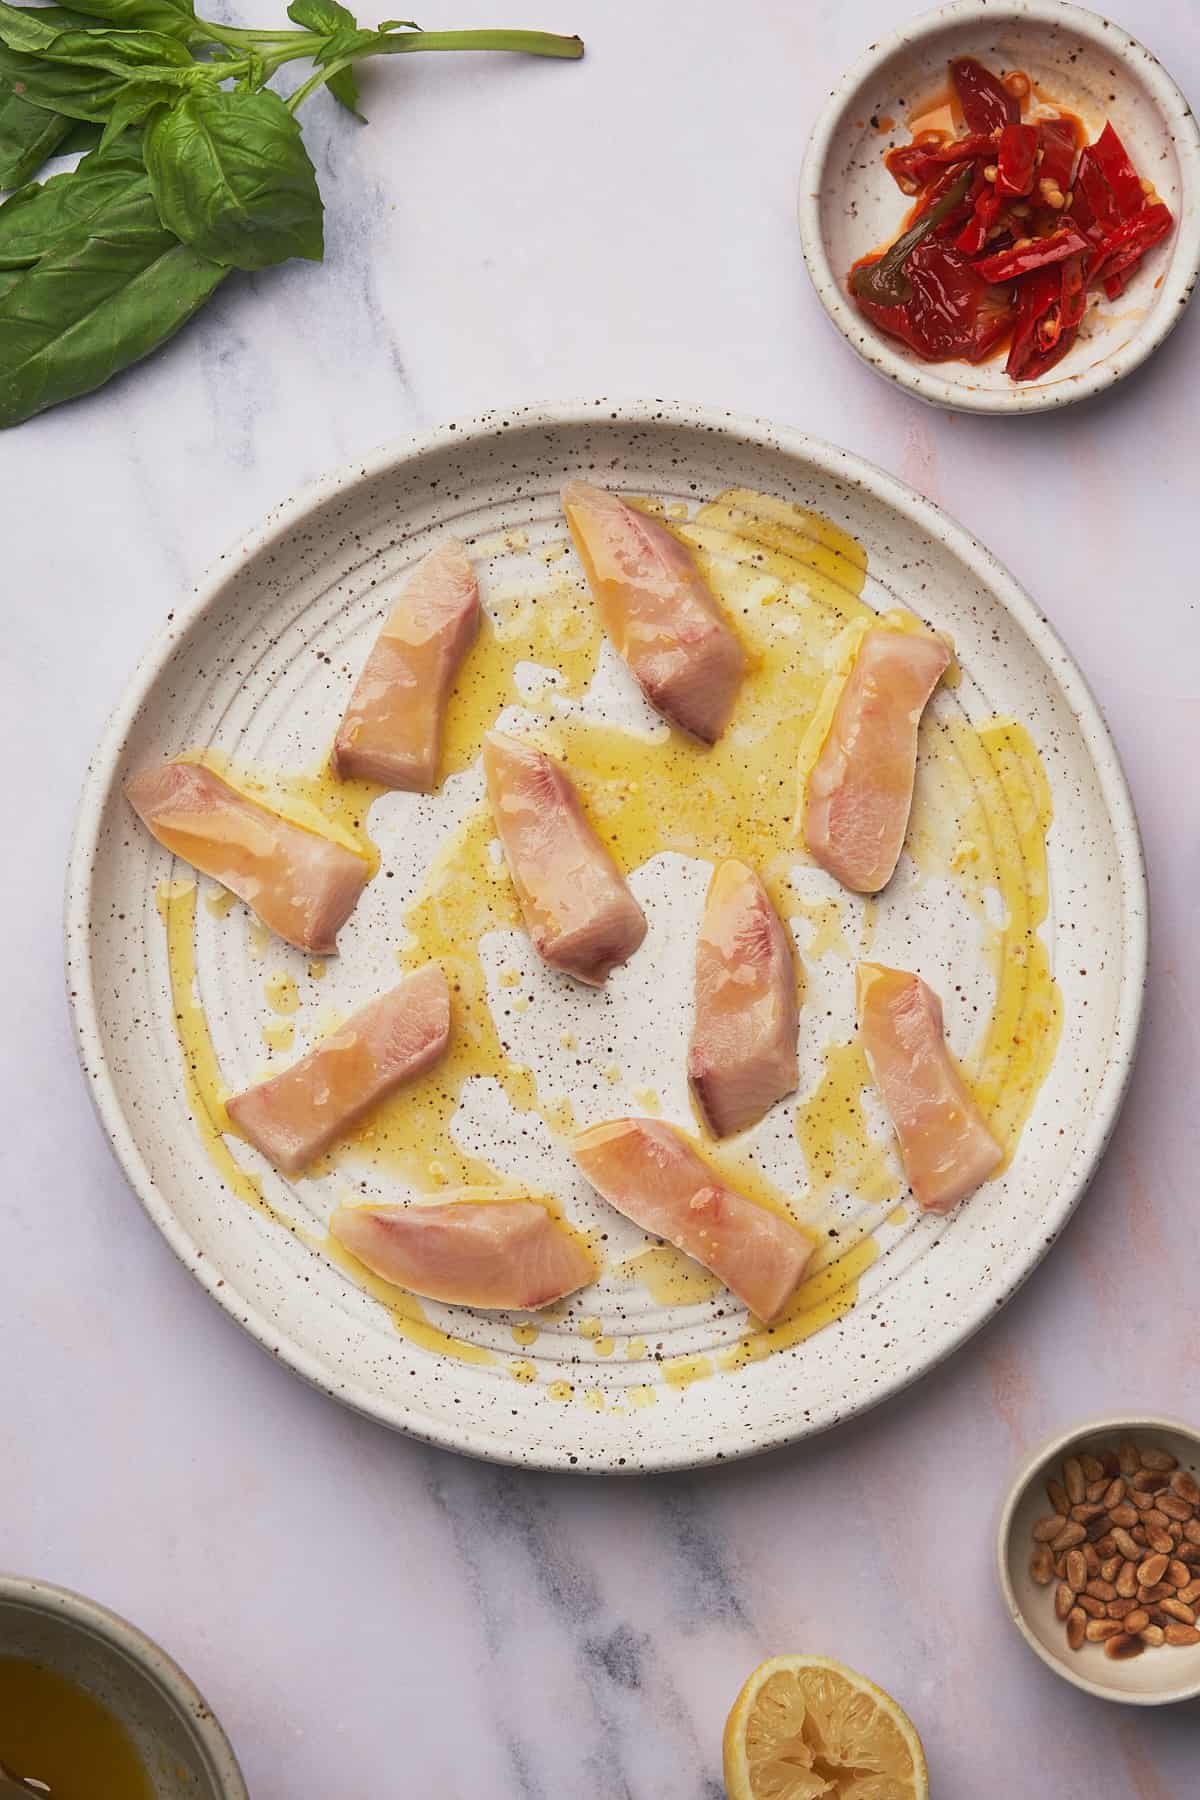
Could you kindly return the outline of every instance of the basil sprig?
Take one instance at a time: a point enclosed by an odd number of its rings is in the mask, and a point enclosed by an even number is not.
[[[190,0],[75,0],[71,8],[10,5],[0,0],[0,190],[13,189],[0,205],[0,426],[12,426],[57,403],[90,392],[173,336],[233,269],[260,270],[294,257],[322,260],[324,205],[295,114],[306,98],[322,86],[361,119],[354,67],[367,57],[424,50],[500,50],[574,59],[584,52],[580,39],[523,31],[421,32],[412,21],[390,21],[366,30],[339,0],[292,0],[287,12],[296,29],[237,28],[199,19]],[[267,84],[282,66],[300,59],[314,64],[311,75],[285,100]],[[49,157],[80,147],[87,152],[74,170],[30,185]]]

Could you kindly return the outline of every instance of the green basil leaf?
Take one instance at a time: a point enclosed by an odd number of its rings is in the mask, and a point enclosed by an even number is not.
[[[377,30],[381,33],[387,33],[409,29],[418,31],[422,28],[413,20],[387,20],[378,25]]]
[[[106,119],[114,97],[123,85],[122,79],[106,71],[86,67],[50,63],[37,56],[20,53],[0,43],[0,84],[16,89],[22,99],[34,106],[75,118],[102,122]]]
[[[0,208],[0,270],[29,265],[90,227],[120,201],[136,194],[150,195],[149,179],[139,154],[115,152],[100,158],[94,154],[84,158],[75,170],[51,177],[41,185],[32,184],[17,191]]]
[[[71,118],[105,122],[116,99],[131,79],[153,80],[163,85],[165,97],[195,81],[200,66],[188,61],[187,66],[164,65],[149,51],[149,60],[143,65],[132,59],[110,69],[83,61],[56,61],[14,50],[0,42],[0,87],[12,88],[28,103]],[[145,34],[122,34],[132,39]],[[57,41],[61,42],[66,34],[59,34]]]
[[[209,297],[228,271],[202,257],[163,228],[150,193],[130,193],[77,234],[64,240],[0,295],[0,426],[12,426],[51,406],[89,392],[169,339]]]
[[[361,110],[359,90],[353,71],[349,66],[335,72],[327,81],[325,85],[330,93],[340,104],[362,123],[367,123],[366,115]]]
[[[34,176],[47,158],[63,147],[72,127],[72,121],[29,103],[4,83],[6,90],[0,94],[0,189],[18,188]]]
[[[344,28],[357,29],[358,22],[352,12],[335,0],[292,0],[287,9],[288,17],[305,30],[325,35]]]
[[[162,222],[204,256],[243,269],[260,269],[296,256],[320,260],[323,254],[322,207],[315,174],[295,120],[278,94],[266,89],[253,92],[216,90],[188,93],[177,105],[154,116],[145,132],[145,157]]]
[[[157,78],[162,74],[173,80],[175,70],[195,68],[188,48],[177,39],[158,32],[98,30],[60,32],[38,54],[50,62],[79,64],[108,70],[126,77],[139,76]]]
[[[12,49],[34,54],[38,53],[61,33],[63,26],[53,19],[41,17],[43,9],[35,7],[15,7],[7,4],[7,0],[0,0],[0,41]]]
[[[190,0],[142,0],[78,0],[78,12],[89,16],[85,22],[90,24],[93,19],[99,19],[124,29],[144,29],[187,40],[196,28],[195,12]]]

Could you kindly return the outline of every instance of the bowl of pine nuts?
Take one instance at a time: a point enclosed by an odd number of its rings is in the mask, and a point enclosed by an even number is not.
[[[1138,1705],[1166,1704],[1200,1697],[1200,1434],[1179,1421],[1150,1417],[1107,1416],[1077,1427],[1043,1445],[1019,1472],[1002,1509],[997,1536],[997,1573],[1008,1613],[1032,1650],[1057,1674],[1097,1697]]]

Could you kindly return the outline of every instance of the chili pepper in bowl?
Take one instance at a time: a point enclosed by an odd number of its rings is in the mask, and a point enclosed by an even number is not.
[[[983,361],[1009,341],[1006,371],[1014,381],[1036,381],[1062,360],[1076,341],[1090,293],[1101,289],[1111,301],[1124,291],[1148,251],[1171,231],[1173,214],[1141,178],[1112,122],[1081,150],[1081,132],[1072,116],[1044,111],[1023,120],[1032,90],[1027,78],[1013,74],[1003,81],[974,58],[963,57],[949,65],[954,116],[966,127],[956,138],[932,130],[886,152],[886,166],[902,190],[915,199],[902,235],[886,249],[855,265],[848,282],[860,311],[927,361]]]

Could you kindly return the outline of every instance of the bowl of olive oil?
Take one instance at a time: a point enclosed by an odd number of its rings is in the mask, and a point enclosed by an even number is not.
[[[132,1625],[95,1603],[65,1589],[32,1579],[0,1575],[0,1764],[18,1777],[41,1784],[55,1800],[248,1800],[247,1791],[228,1740],[198,1690],[170,1658]]]

